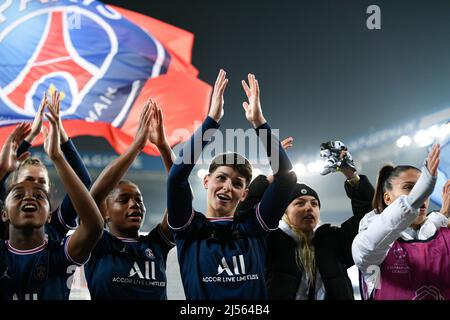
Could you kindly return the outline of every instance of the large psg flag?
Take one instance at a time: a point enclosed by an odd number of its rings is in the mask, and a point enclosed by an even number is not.
[[[107,6],[98,1],[19,1],[7,0],[0,7],[0,144],[4,141],[16,123],[23,121],[32,121],[43,93],[53,86],[66,94],[60,109],[64,125],[69,136],[90,135],[101,136],[108,140],[117,152],[122,153],[131,142],[137,128],[141,108],[148,97],[153,97],[162,108],[168,137],[172,146],[189,135],[170,136],[177,128],[193,133],[195,121],[202,121],[206,115],[211,89],[209,85],[196,78],[198,72],[191,64],[191,54],[193,43],[193,34],[149,17],[117,7]],[[156,156],[157,150],[152,146],[148,146],[143,151]],[[38,136],[34,144],[42,144],[42,136]]]

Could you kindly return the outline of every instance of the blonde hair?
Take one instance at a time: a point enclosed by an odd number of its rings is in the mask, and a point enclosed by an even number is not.
[[[316,276],[316,266],[314,248],[311,241],[311,238],[307,235],[301,230],[295,227],[289,220],[288,216],[284,213],[282,220],[287,223],[289,227],[294,233],[298,237],[299,243],[296,249],[295,259],[298,266],[306,273],[308,281],[308,286],[314,284]]]
[[[48,184],[50,188],[50,182],[48,178],[48,171],[46,167],[43,162],[39,159],[35,157],[29,157],[20,163],[17,169],[11,173],[7,180],[7,186],[8,188],[19,182],[18,181],[20,171],[29,166],[32,166],[40,168],[44,171],[47,176]]]

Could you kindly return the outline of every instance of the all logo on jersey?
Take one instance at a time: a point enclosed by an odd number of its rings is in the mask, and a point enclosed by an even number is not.
[[[213,276],[204,276],[202,279],[203,282],[238,282],[250,280],[258,280],[260,277],[256,274],[248,274],[245,262],[244,255],[231,256],[231,263],[228,263],[226,258],[223,256],[218,265],[217,269],[217,273]]]
[[[163,287],[167,284],[164,280],[158,279],[157,275],[156,262],[154,261],[146,261],[142,263],[135,261],[132,265],[127,276],[125,277],[120,277],[118,276],[113,278],[112,282],[119,284],[124,284],[140,286],[154,286]]]
[[[38,300],[38,294],[36,293],[29,293],[21,294],[14,293],[12,299],[15,300]]]
[[[155,271],[155,261],[145,261],[143,273],[137,262],[134,262],[134,263],[130,271],[129,277],[139,276],[137,278],[150,280],[156,280]]]
[[[233,264],[231,270],[227,263],[225,257],[223,257],[220,263],[219,263],[217,275],[221,275],[225,271],[227,275],[231,276],[235,275],[246,274],[245,268],[245,264],[243,255],[238,255],[240,256],[233,256],[232,259]]]

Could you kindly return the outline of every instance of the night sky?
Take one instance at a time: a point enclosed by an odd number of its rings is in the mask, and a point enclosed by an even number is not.
[[[304,150],[317,150],[321,142],[330,139],[350,140],[448,107],[450,100],[450,1],[363,1],[325,1],[321,0],[299,1],[278,0],[272,1],[157,0],[150,1],[102,1],[143,13],[194,33],[193,65],[200,71],[199,78],[213,85],[218,70],[222,67],[227,71],[230,82],[225,95],[225,116],[222,121],[222,128],[248,128],[241,105],[245,96],[239,82],[250,72],[255,73],[260,82],[263,111],[271,126],[281,129],[281,136],[292,135],[296,140],[296,152],[300,153]],[[369,30],[366,26],[367,6],[377,4],[381,10],[381,30]]]

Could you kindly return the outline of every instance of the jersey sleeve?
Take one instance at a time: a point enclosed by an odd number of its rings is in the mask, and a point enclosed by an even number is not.
[[[201,126],[184,145],[179,155],[172,166],[169,173],[167,185],[167,199],[168,221],[170,228],[175,232],[181,231],[186,228],[192,221],[194,214],[192,203],[192,194],[188,179],[191,172],[195,165],[197,160],[200,156],[202,151],[218,128],[219,124],[211,118],[207,117]]]
[[[257,134],[265,147],[274,176],[274,181],[267,188],[262,196],[260,203],[256,205],[255,212],[259,223],[266,232],[277,230],[279,221],[287,208],[292,190],[296,183],[297,178],[294,172],[292,172],[292,165],[285,151],[282,147],[277,136],[272,131],[271,127],[266,123],[256,129]]]
[[[56,233],[59,233],[59,238],[63,238],[69,230],[74,230],[77,226],[77,220],[78,216],[68,195],[66,194],[61,204],[52,217],[51,223]],[[92,182],[90,175],[81,158],[81,157],[71,139],[61,145],[61,149],[67,161],[88,190],[91,186]]]
[[[161,224],[158,224],[154,229],[149,232],[148,237],[148,241],[157,243],[161,248],[164,256],[166,258],[168,253],[175,245],[175,243],[169,240],[164,234],[161,229]]]

